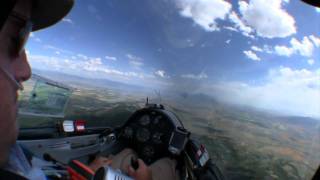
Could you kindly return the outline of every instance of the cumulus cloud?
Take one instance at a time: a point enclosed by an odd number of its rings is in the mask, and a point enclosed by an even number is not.
[[[299,53],[300,55],[308,57],[312,56],[314,48],[313,44],[312,43],[309,39],[308,37],[304,37],[302,41],[301,42],[296,39],[297,38],[292,38],[290,42],[291,46],[292,44],[292,49]]]
[[[282,0],[251,0],[249,4],[245,1],[239,1],[239,10],[245,23],[254,29],[259,36],[267,38],[275,38],[277,37],[282,38],[287,37],[296,33],[296,29],[295,22],[294,18],[289,14],[282,8]]]
[[[139,69],[145,64],[142,62],[143,60],[142,58],[131,54],[128,54],[126,55],[129,60],[129,64],[134,68]]]
[[[265,52],[269,54],[272,54],[273,53],[272,48],[272,47],[268,45],[264,45],[263,48],[263,52]]]
[[[313,65],[315,61],[312,59],[310,59],[307,61],[309,65]]]
[[[206,73],[202,72],[201,73],[197,75],[193,74],[184,74],[180,76],[183,78],[192,79],[196,80],[207,79],[208,77]]]
[[[219,30],[219,28],[217,22],[218,19],[224,20],[229,12],[231,8],[231,4],[230,3],[225,1],[226,0],[176,0],[180,13],[183,17],[190,18],[198,25],[202,27],[204,30],[209,31],[215,31]]]
[[[290,57],[294,52],[292,48],[289,48],[285,46],[275,46],[275,53],[281,56],[285,56]]]
[[[57,70],[61,72],[69,73],[84,76],[98,78],[96,77],[103,78],[110,78],[114,80],[120,80],[118,81],[126,80],[126,82],[132,78],[144,79],[148,75],[131,71],[121,71],[121,70],[109,67],[104,64],[103,63],[101,58],[88,58],[87,56],[79,54],[81,58],[76,60],[72,59],[73,58],[68,59],[39,55],[29,55],[29,61],[33,67],[42,69],[47,70]]]
[[[128,54],[126,55],[129,60],[138,61],[142,61],[143,59],[142,58],[131,54]]]
[[[83,65],[83,67],[81,67],[85,70],[90,71],[100,71],[102,67],[103,64],[102,63],[101,58],[94,58],[96,59],[91,59],[82,63]]]
[[[256,46],[251,46],[251,49],[254,51],[259,52],[263,52],[263,49],[260,48]]]
[[[63,17],[62,22],[65,22],[73,25],[74,23],[72,19],[68,18],[64,18]]]
[[[241,31],[243,35],[251,38],[254,38],[254,36],[250,34],[253,32],[252,28],[248,26],[245,24],[244,23],[239,17],[236,13],[237,12],[232,11],[229,15],[229,17],[230,21],[234,23],[236,28],[240,30],[238,31]]]
[[[81,54],[77,54],[77,58],[78,57],[84,60],[88,60],[88,56]]]
[[[34,41],[41,43],[43,41],[41,39],[36,37],[35,39],[34,37]]]
[[[300,54],[301,56],[308,57],[312,57],[315,47],[319,47],[320,39],[312,35],[310,37],[306,36],[300,41],[295,38],[292,38],[290,41],[290,47],[284,46],[278,46],[280,45],[275,46],[275,53],[281,56],[290,56],[293,54]]]
[[[309,37],[312,42],[313,42],[316,47],[320,47],[320,38],[315,36],[316,35],[310,35]]]
[[[205,86],[199,90],[211,95],[218,94],[217,98],[232,103],[273,110],[283,113],[294,115],[320,117],[320,105],[319,103],[320,95],[319,91],[320,87],[320,69],[313,71],[305,69],[292,69],[288,67],[280,67],[278,68],[270,69],[267,75],[265,83],[257,85],[234,81],[232,82],[223,82]]]
[[[69,55],[73,55],[74,53],[74,52],[64,49],[53,46],[53,45],[46,44],[42,46],[45,50],[50,50],[54,52],[58,52],[63,53]]]
[[[132,67],[137,68],[139,68],[143,66],[144,64],[144,63],[137,61],[132,60],[130,61],[129,62],[129,63]]]
[[[243,51],[243,52],[246,56],[246,57],[255,61],[261,61],[261,60],[253,51],[249,50],[247,51]]]
[[[230,26],[226,26],[222,28],[232,31],[237,32],[239,31],[235,28]]]
[[[169,76],[165,74],[167,73],[163,70],[158,70],[155,72],[155,76],[156,75],[162,78],[169,78]]]
[[[105,56],[105,59],[113,61],[117,61],[117,58],[112,56]]]

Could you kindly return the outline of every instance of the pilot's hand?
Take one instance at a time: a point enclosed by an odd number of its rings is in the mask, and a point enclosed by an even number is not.
[[[95,158],[94,161],[92,161],[89,165],[89,166],[94,172],[98,170],[101,167],[110,165],[112,162],[112,160],[105,157],[104,157],[99,156]]]
[[[130,166],[128,166],[128,175],[135,179],[136,180],[152,180],[152,173],[150,168],[140,159],[138,159],[138,163],[139,165],[138,169],[134,170],[134,168]]]

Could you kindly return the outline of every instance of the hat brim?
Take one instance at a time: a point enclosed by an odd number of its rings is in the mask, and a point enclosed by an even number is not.
[[[74,3],[74,0],[33,0],[33,6],[31,18],[33,25],[32,31],[36,31],[50,26],[59,22],[62,18],[66,16],[72,8]]]
[[[320,7],[320,2],[316,0],[301,0],[304,2],[309,4],[313,6]]]

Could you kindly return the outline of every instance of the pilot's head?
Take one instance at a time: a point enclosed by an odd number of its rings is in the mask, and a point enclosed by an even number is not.
[[[9,153],[10,147],[15,144],[18,133],[18,128],[16,120],[18,91],[23,89],[21,83],[31,77],[31,70],[28,63],[24,47],[30,33],[30,32],[42,29],[50,26],[61,20],[70,10],[73,5],[73,0],[1,0],[0,5],[0,168],[6,163]]]

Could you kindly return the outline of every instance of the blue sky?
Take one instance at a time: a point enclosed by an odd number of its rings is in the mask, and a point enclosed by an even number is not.
[[[252,0],[246,1],[202,0],[161,0],[157,1],[147,0],[99,0],[85,1],[76,1],[73,11],[59,23],[51,28],[33,33],[27,47],[29,60],[33,68],[56,71],[94,78],[104,78],[126,83],[142,85],[151,88],[161,89],[184,90],[209,94],[228,102],[281,111],[292,114],[320,117],[320,64],[319,60],[320,34],[320,11],[299,1],[285,0]]]

